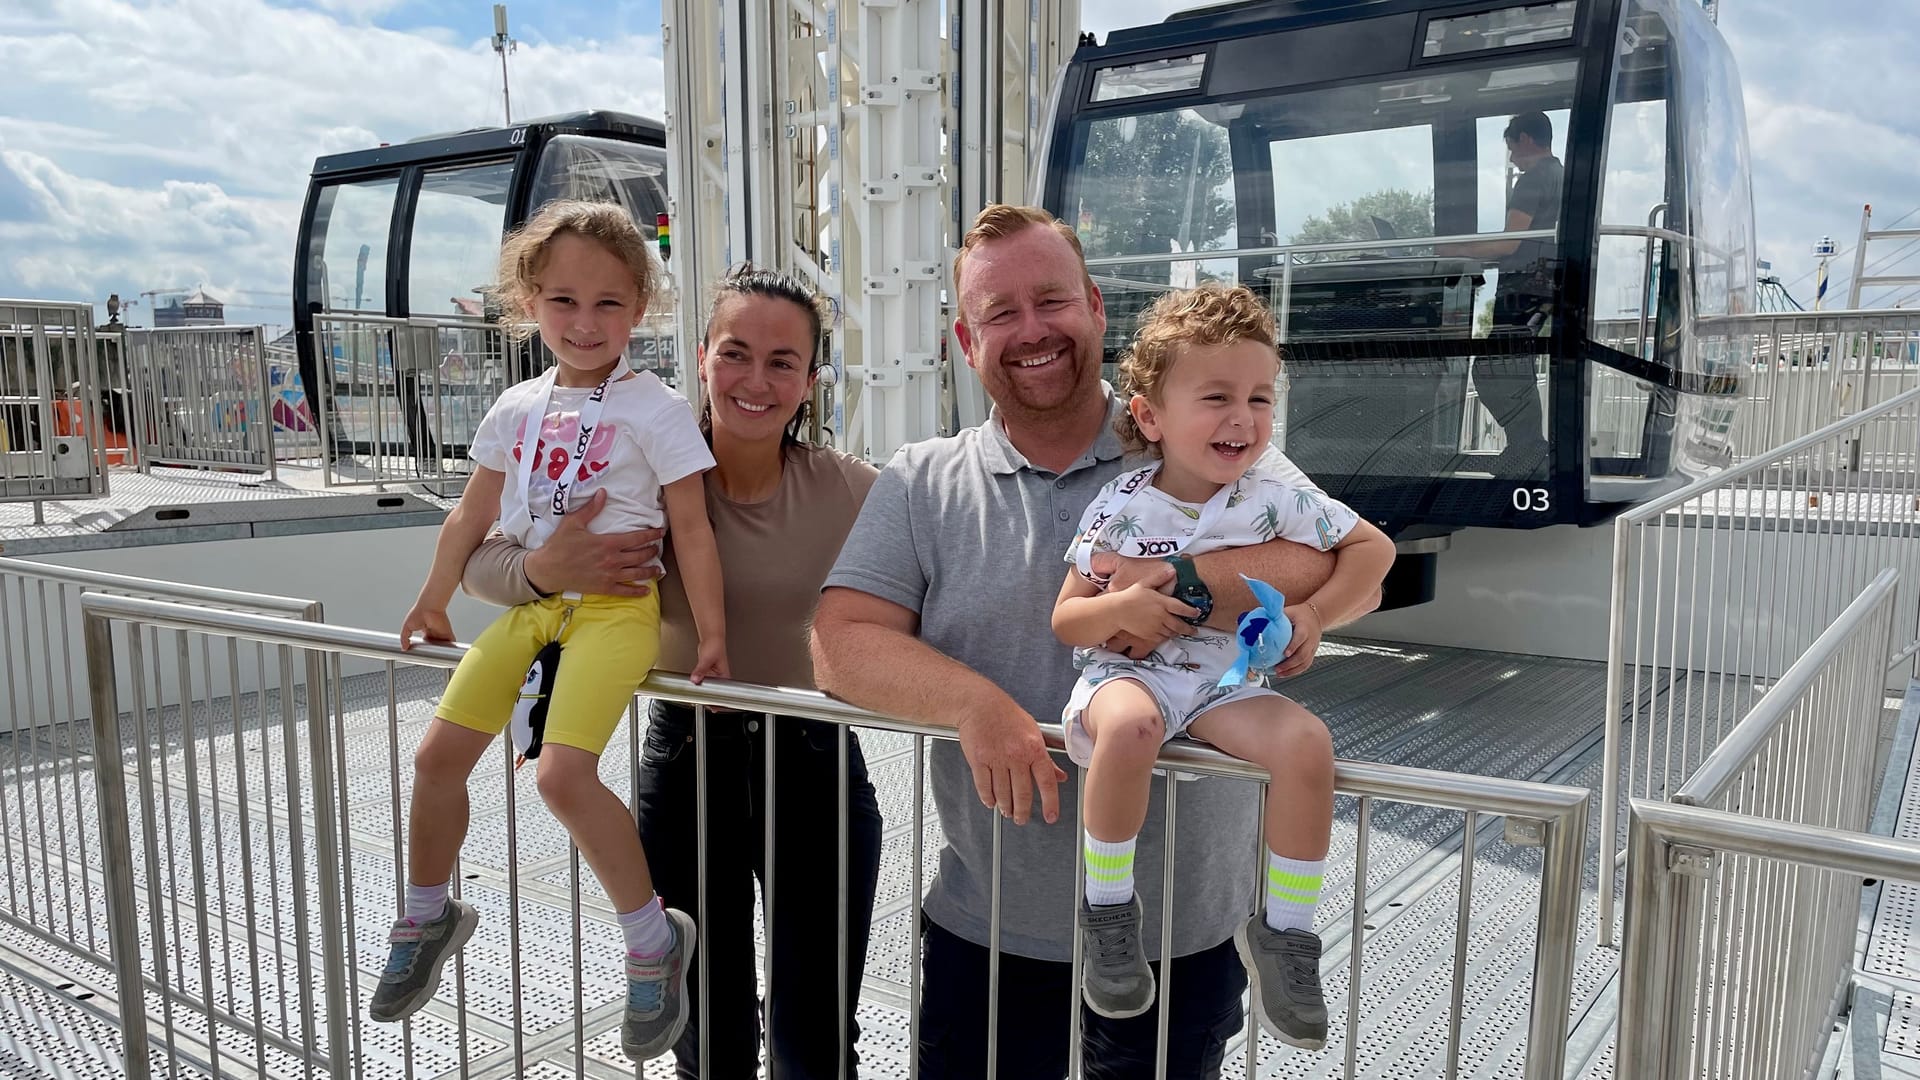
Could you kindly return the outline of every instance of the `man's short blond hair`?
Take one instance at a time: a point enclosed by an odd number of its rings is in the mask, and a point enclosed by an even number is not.
[[[1064,238],[1081,264],[1085,276],[1084,253],[1078,234],[1071,228],[1043,208],[995,203],[982,209],[964,236],[953,265],[953,282],[957,294],[961,286],[962,272],[969,253],[983,244],[1011,236],[1034,226],[1048,227]],[[1089,297],[1092,291],[1091,277],[1085,277]]]

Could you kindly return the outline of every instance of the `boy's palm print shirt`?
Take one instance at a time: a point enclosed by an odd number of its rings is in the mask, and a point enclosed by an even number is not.
[[[1257,463],[1234,483],[1221,511],[1200,531],[1205,507],[1179,501],[1150,484],[1157,463],[1124,473],[1105,485],[1089,506],[1064,560],[1075,564],[1081,548],[1091,543],[1091,552],[1111,552],[1125,557],[1152,558],[1178,553],[1191,556],[1285,539],[1324,551],[1336,546],[1357,524],[1356,512],[1337,500],[1272,474]],[[1143,660],[1133,660],[1097,647],[1075,649],[1075,664],[1084,679],[1094,683],[1142,662],[1216,679],[1231,665],[1235,653],[1232,634],[1199,626],[1189,634],[1172,638]],[[1117,494],[1132,482],[1137,492],[1111,513]]]

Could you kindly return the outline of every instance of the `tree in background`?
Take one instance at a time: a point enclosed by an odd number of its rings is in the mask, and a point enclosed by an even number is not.
[[[1372,219],[1378,218],[1390,225],[1394,236],[1402,238],[1433,235],[1433,199],[1431,191],[1415,192],[1396,188],[1377,191],[1329,209],[1325,215],[1308,218],[1289,242],[1296,244],[1317,244],[1375,240],[1383,237]],[[1420,254],[1422,249],[1397,249],[1397,254]],[[1304,257],[1310,261],[1334,257],[1331,253]]]
[[[1173,252],[1176,242],[1181,250],[1203,250],[1233,246],[1236,227],[1230,152],[1226,130],[1185,109],[1096,122],[1089,131],[1087,152],[1067,220],[1076,227],[1088,257]],[[1132,333],[1136,314],[1150,304],[1158,289],[1129,290],[1110,284],[1103,288],[1112,336],[1119,342]],[[1141,281],[1164,288],[1170,283],[1173,265],[1162,262],[1096,269],[1097,276]]]

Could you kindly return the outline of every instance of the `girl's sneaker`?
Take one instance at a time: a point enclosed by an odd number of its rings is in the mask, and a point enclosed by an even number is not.
[[[387,965],[369,1006],[369,1017],[376,1022],[397,1022],[417,1012],[434,995],[445,961],[467,942],[477,924],[477,909],[459,900],[449,899],[445,910],[439,918],[423,922],[403,918],[396,922],[390,937],[391,949]]]
[[[627,1057],[639,1063],[666,1053],[679,1039],[687,1023],[686,990],[687,977],[698,934],[692,918],[680,910],[670,908],[666,911],[673,933],[673,943],[662,957],[644,957],[629,953],[627,958],[628,996],[621,1041]]]

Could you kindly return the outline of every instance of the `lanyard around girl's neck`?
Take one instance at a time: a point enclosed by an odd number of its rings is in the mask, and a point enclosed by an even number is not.
[[[1211,497],[1201,510],[1192,530],[1184,535],[1168,536],[1122,535],[1114,538],[1113,549],[1122,557],[1143,558],[1161,558],[1178,553],[1196,539],[1207,534],[1223,514],[1241,481],[1237,480],[1224,486]],[[1095,544],[1102,532],[1120,516],[1120,512],[1141,491],[1149,486],[1162,466],[1157,462],[1125,476],[1075,546],[1076,564],[1082,573],[1092,576],[1091,560]]]
[[[548,503],[548,511],[555,516],[564,516],[577,468],[584,464],[585,456],[611,386],[631,373],[623,355],[582,404],[578,418],[579,429],[572,455],[555,484]],[[525,506],[530,519],[539,520],[529,500],[532,475],[538,464],[539,437],[557,380],[559,368],[558,363],[541,377],[542,384],[538,392],[538,404],[524,420],[520,438],[521,458],[518,480],[519,501]]]

